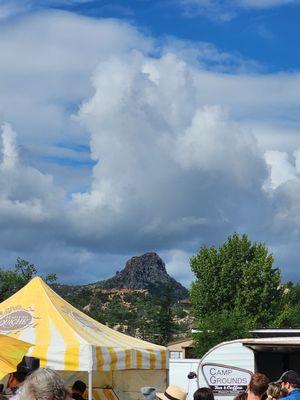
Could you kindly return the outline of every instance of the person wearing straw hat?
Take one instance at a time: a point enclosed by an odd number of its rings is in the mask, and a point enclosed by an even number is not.
[[[156,393],[156,396],[161,400],[186,400],[187,394],[181,387],[174,385],[170,385],[166,390],[164,393]]]

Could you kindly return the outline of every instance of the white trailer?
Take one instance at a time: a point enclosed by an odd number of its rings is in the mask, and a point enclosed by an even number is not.
[[[300,373],[300,337],[274,337],[266,338],[242,339],[221,343],[210,350],[200,359],[170,360],[169,380],[170,384],[175,384],[183,387],[189,393],[188,400],[192,400],[192,395],[197,388],[205,386],[213,389],[216,400],[230,400],[237,394],[245,390],[248,384],[252,373],[257,372],[265,373],[271,381],[277,380],[281,373],[287,370],[292,369]],[[190,372],[195,372],[198,377],[190,381],[187,377]],[[227,399],[222,399],[225,395]]]
[[[190,372],[197,372],[199,366],[200,360],[198,359],[170,359],[169,364],[169,384],[177,385],[181,387],[190,395],[188,400],[192,400],[192,395],[198,388],[198,383],[197,379],[187,379]]]

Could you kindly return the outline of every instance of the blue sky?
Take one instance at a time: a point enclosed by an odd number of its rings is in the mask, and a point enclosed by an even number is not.
[[[169,273],[186,285],[193,279],[187,261],[204,244],[220,245],[232,232],[247,233],[253,241],[264,241],[273,253],[285,279],[300,280],[298,255],[300,224],[300,56],[298,52],[300,4],[299,0],[170,0],[160,1],[16,0],[1,0],[0,5],[0,121],[1,131],[0,188],[0,259],[3,266],[13,265],[18,255],[40,266],[41,272],[56,272],[64,282],[89,282],[108,277],[121,268],[129,257],[148,251],[157,251],[166,262]]]
[[[215,6],[214,11],[209,13],[194,1],[165,0],[161,1],[138,0],[134,1],[92,1],[52,1],[41,2],[40,6],[47,8],[63,9],[72,12],[97,18],[116,18],[129,21],[145,32],[157,37],[162,37],[168,35],[195,42],[202,41],[213,43],[221,51],[232,53],[236,52],[246,58],[252,59],[258,62],[268,71],[298,70],[300,64],[299,43],[299,26],[300,2],[292,1],[287,4],[283,1],[270,1],[271,5],[267,7],[252,7],[242,8],[237,6],[229,5],[230,1],[210,2],[214,3],[220,3],[220,6]],[[227,12],[234,13],[229,19],[223,20],[222,15]]]

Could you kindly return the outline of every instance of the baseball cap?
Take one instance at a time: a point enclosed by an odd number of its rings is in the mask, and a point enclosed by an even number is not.
[[[290,370],[285,372],[284,372],[280,377],[278,381],[276,383],[286,382],[292,384],[300,384],[300,380],[299,376],[296,371]]]

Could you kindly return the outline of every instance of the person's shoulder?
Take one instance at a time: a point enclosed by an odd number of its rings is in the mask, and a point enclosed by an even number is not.
[[[300,398],[300,389],[295,389],[291,391],[291,392],[284,398],[288,400],[289,399],[293,399],[291,400],[295,399],[299,400]]]

